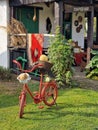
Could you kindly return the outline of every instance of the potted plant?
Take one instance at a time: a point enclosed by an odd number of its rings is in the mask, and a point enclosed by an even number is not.
[[[72,67],[74,63],[73,48],[69,42],[70,40],[69,41],[67,40],[66,39],[60,32],[60,27],[58,26],[57,25],[55,33],[55,37],[50,38],[50,45],[48,49],[48,56],[51,63],[53,63],[53,65],[52,70],[55,76],[55,78],[61,88],[62,85],[64,87],[72,84],[71,83],[71,82],[73,74],[73,67]]]

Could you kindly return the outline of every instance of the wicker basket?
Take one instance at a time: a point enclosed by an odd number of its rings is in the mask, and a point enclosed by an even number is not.
[[[45,61],[38,61],[40,62],[38,63],[43,65],[38,68],[43,69],[47,71],[50,71],[52,66],[53,66],[53,64]]]

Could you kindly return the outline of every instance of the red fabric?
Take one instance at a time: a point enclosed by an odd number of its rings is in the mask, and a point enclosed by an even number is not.
[[[45,37],[41,34],[31,34],[31,46],[30,51],[31,49],[31,54],[32,62],[34,62],[38,61],[39,58],[42,53],[43,44],[44,38]],[[38,54],[39,55],[35,56],[35,50],[39,51],[38,52]]]
[[[75,61],[76,65],[80,65],[81,63],[82,56],[83,58],[85,55],[85,53],[81,52],[79,53],[74,53]]]

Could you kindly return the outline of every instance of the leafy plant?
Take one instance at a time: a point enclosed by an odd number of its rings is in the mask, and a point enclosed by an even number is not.
[[[86,70],[86,77],[89,78],[98,80],[98,51],[94,50],[91,50],[91,53],[93,56],[90,61],[88,65],[87,63]]]
[[[55,75],[56,81],[58,82],[59,86],[71,85],[71,81],[73,73],[73,69],[72,66],[74,63],[73,51],[73,47],[70,44],[60,32],[60,28],[58,25],[55,32],[55,37],[50,38],[50,45],[48,49],[48,56],[51,63],[52,61],[53,65],[52,69]]]
[[[0,80],[10,80],[12,78],[12,74],[10,69],[9,68],[5,68],[1,66],[0,67]]]

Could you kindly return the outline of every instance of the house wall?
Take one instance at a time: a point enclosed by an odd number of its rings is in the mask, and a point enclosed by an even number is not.
[[[81,46],[81,48],[84,48],[84,20],[85,16],[84,18],[85,14],[84,12],[77,12],[79,13],[75,12],[72,14],[72,39],[75,41],[77,41],[79,46]],[[74,23],[76,19],[77,21],[79,16],[82,16],[82,20],[83,21],[79,22],[79,25],[77,26],[75,26]],[[77,27],[79,27],[80,24],[82,25],[82,30],[81,28],[80,32],[77,33],[76,30]]]
[[[47,34],[46,25],[46,21],[47,17],[49,17],[51,21],[52,25],[52,28],[51,33],[53,34],[55,30],[54,29],[55,25],[54,24],[54,5],[52,4],[49,5],[49,8],[45,3],[41,3],[34,6],[44,7],[43,8],[43,10],[39,10],[39,33]],[[7,46],[8,46],[8,42],[7,31],[4,29],[0,28],[0,37],[1,35],[0,42],[0,66],[7,67],[5,68],[9,67],[9,56],[10,58],[9,54]],[[84,25],[83,27],[79,33],[76,32],[76,26],[74,25],[74,21],[78,19],[78,16],[82,16],[82,18],[83,18],[81,23],[78,23],[83,25],[84,23],[84,12],[79,12],[78,14],[74,13],[72,15],[72,38],[74,41],[78,41],[78,45],[82,47],[83,49],[84,47]],[[1,20],[0,21],[0,26],[5,26],[5,27],[7,26],[7,22],[9,19],[10,14],[9,13],[9,1],[7,0],[0,0],[0,13],[1,11],[0,16]],[[49,43],[45,43],[49,40],[45,40],[45,41],[44,45],[49,45],[47,44]],[[46,47],[48,46],[45,46]]]
[[[7,27],[8,20],[9,22],[10,13],[9,0],[0,0],[0,23],[1,29],[0,27],[0,37],[1,35],[0,42],[0,66],[2,66],[6,68],[8,68],[10,63],[9,64],[10,60],[10,59],[8,47],[9,42],[8,39],[7,31],[8,30],[4,29]],[[47,34],[46,25],[46,21],[47,17],[49,17],[51,21],[52,25],[52,28],[51,33],[54,33],[54,17],[53,13],[54,11],[53,4],[50,4],[49,7],[45,4],[43,3],[39,3],[41,4],[37,4],[37,6],[42,7],[43,7],[43,10],[40,10],[39,13],[39,33]],[[46,36],[45,38],[44,47],[47,47],[48,43],[48,40],[46,39],[50,39]],[[2,26],[4,27],[6,27],[4,28],[2,28]],[[36,7],[36,4],[35,5]]]
[[[42,33],[47,34],[46,25],[46,21],[47,17],[49,17],[51,21],[52,25],[52,28],[51,33],[54,33],[54,7],[53,6],[55,5],[51,4],[50,3],[49,7],[44,3],[39,3],[41,4],[36,6],[41,7],[43,7],[43,10],[40,10],[39,13],[39,33]]]
[[[44,35],[44,40],[43,47],[46,48],[49,46],[49,37],[50,35],[53,36],[55,35],[53,35],[55,31],[54,27],[55,29],[54,20],[54,4],[53,3],[49,5],[49,8],[45,3],[41,3],[36,5],[39,7],[42,7],[43,9],[44,10],[39,10],[39,33],[45,34]],[[52,25],[51,34],[47,34],[48,33],[46,29],[46,21],[47,17],[49,17],[51,21]],[[33,6],[36,6],[34,3]]]
[[[2,66],[6,68],[9,66],[9,60],[8,47],[7,49],[8,42],[7,33],[6,29],[2,28],[2,26],[6,27],[7,25],[8,18],[9,14],[9,10],[8,6],[9,8],[8,4],[8,0],[0,0],[0,66]]]

